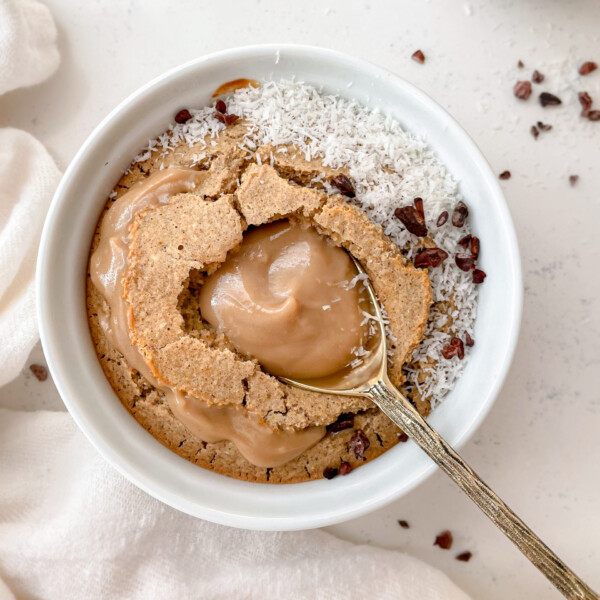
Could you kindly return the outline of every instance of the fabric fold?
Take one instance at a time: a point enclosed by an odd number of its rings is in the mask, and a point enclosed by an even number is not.
[[[60,179],[61,174],[46,149],[32,136],[26,132],[10,128],[0,130],[0,274],[0,338],[3,342],[0,346],[0,386],[6,384],[19,374],[39,336],[35,306],[35,266],[39,241],[44,220],[52,195]]]

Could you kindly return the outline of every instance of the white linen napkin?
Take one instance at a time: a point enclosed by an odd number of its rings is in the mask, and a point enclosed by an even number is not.
[[[55,71],[59,64],[59,54],[56,43],[57,31],[49,9],[36,0],[0,0],[0,95],[11,90],[36,84],[46,79]]]
[[[41,410],[29,412],[0,409],[0,600],[21,598],[117,599],[128,598],[279,599],[402,598],[406,600],[468,600],[467,596],[439,571],[405,554],[341,541],[324,532],[266,533],[231,529],[190,517],[167,507],[134,487],[104,462],[85,439],[67,413]],[[44,147],[27,133],[11,129],[0,130],[0,362],[0,386],[17,376],[38,336],[34,307],[34,278],[35,258],[43,218],[60,174]],[[0,93],[41,81],[57,68],[56,31],[48,10],[35,0],[0,0]]]
[[[34,274],[38,243],[45,214],[51,198],[60,178],[60,172],[43,146],[29,134],[23,131],[8,128],[0,130],[0,338],[0,387],[18,375],[38,337],[35,307]],[[0,0],[0,94],[25,86],[36,84],[50,76],[60,63],[56,44],[56,29],[48,9],[35,0]]]

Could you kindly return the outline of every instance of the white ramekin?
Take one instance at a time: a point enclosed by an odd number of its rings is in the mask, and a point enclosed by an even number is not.
[[[422,92],[399,77],[366,62],[331,50],[291,45],[268,45],[232,49],[196,59],[154,80],[126,99],[94,130],[70,164],[52,202],[44,228],[38,257],[38,312],[43,348],[56,386],[72,416],[101,454],[134,484],[165,503],[186,513],[223,524],[251,529],[288,530],[316,527],[343,521],[375,509],[408,492],[436,468],[413,442],[396,446],[382,456],[345,477],[288,485],[274,485],[242,482],[207,471],[188,462],[161,445],[130,416],[111,389],[96,358],[86,320],[85,297],[86,264],[91,237],[108,193],[132,158],[147,141],[163,131],[181,107],[202,107],[211,101],[211,93],[224,81],[243,77],[261,79],[293,77],[391,114],[408,130],[425,138],[458,181],[469,208],[474,229],[483,241],[482,268],[489,274],[480,292],[475,344],[468,365],[454,390],[432,414],[429,421],[452,445],[459,446],[481,423],[497,395],[508,370],[517,339],[522,305],[521,265],[513,225],[498,182],[478,148],[451,116]]]

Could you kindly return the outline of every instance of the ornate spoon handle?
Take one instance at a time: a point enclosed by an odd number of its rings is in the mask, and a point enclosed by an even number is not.
[[[569,600],[598,600],[600,597],[567,567],[487,485],[479,477],[438,433],[430,427],[411,404],[385,376],[369,389],[368,393],[383,412],[419,445],[437,464],[479,507],[491,520],[548,579]]]

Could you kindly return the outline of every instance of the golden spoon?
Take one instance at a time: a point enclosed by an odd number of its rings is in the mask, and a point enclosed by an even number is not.
[[[325,378],[306,380],[280,379],[288,384],[310,391],[342,395],[368,397],[397,425],[412,438],[461,489],[548,579],[567,599],[598,600],[599,596],[568,568],[533,532],[480,478],[452,448],[420,415],[410,402],[390,381],[387,371],[387,345],[385,328],[379,303],[370,281],[366,278],[364,282],[374,309],[379,329],[374,341],[375,345],[360,366]],[[352,257],[360,274],[366,273],[359,262]]]

